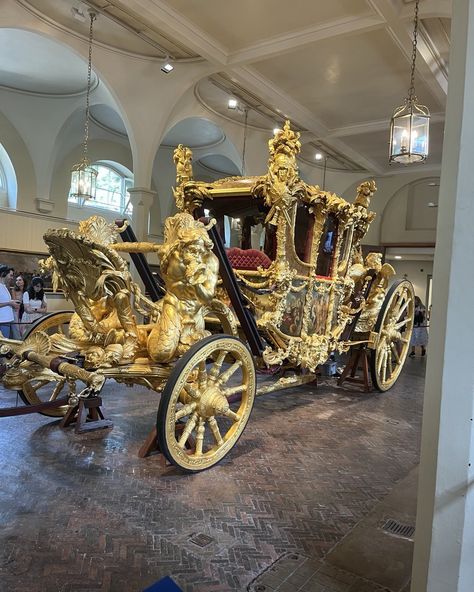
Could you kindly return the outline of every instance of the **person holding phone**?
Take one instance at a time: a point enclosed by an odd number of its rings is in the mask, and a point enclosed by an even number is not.
[[[38,277],[33,277],[30,286],[23,296],[24,312],[22,318],[22,324],[30,324],[45,315],[47,311],[47,303],[44,292],[44,286],[42,278]]]
[[[0,332],[4,337],[9,338],[11,337],[12,329],[12,324],[14,320],[14,312],[20,308],[20,301],[12,298],[9,289],[9,285],[13,279],[14,269],[6,265],[0,265]]]

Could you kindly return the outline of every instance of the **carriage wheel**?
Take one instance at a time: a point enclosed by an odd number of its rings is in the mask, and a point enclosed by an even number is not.
[[[73,314],[75,314],[71,311],[59,311],[57,312],[53,312],[40,318],[30,325],[28,325],[23,335],[23,339],[25,339],[37,331],[41,331],[50,335],[56,333],[60,333],[67,336],[68,332],[69,323]]]
[[[42,377],[41,378],[33,379],[26,381],[22,386],[22,390],[17,391],[20,397],[26,405],[34,405],[54,401],[59,398],[65,397],[69,391],[67,381],[63,378],[59,379]],[[62,406],[46,410],[38,413],[45,416],[58,418],[64,416],[68,408],[67,404]]]
[[[56,377],[49,379],[44,375],[39,379],[32,379],[25,382],[18,394],[22,400],[27,405],[33,405],[53,401],[66,395],[68,387],[66,380],[62,379],[58,380]],[[69,311],[54,312],[43,317],[29,327],[23,336],[24,340],[40,330],[50,335],[57,333],[67,335],[69,323],[73,313]],[[67,405],[51,409],[39,413],[43,415],[51,417],[63,417],[68,409]]]
[[[237,442],[247,423],[254,403],[256,388],[256,375],[253,357],[246,345],[235,336],[215,335],[206,338],[195,344],[179,359],[170,376],[161,396],[157,420],[158,443],[167,460],[187,472],[198,472],[209,468],[222,460]]]
[[[376,347],[372,352],[370,363],[371,375],[374,386],[380,391],[386,391],[394,385],[400,374],[408,352],[414,323],[414,292],[412,284],[407,280],[400,280],[392,285],[386,296],[375,325],[374,332],[379,333]]]

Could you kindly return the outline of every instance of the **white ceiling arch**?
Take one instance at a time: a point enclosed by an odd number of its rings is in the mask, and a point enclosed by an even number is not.
[[[87,66],[82,58],[73,51],[59,42],[44,35],[28,30],[8,28],[0,28],[0,86],[9,90],[42,96],[50,96],[69,97],[85,94],[87,86]],[[94,74],[93,79],[93,88],[97,88],[98,80]]]
[[[76,6],[83,11],[93,5],[101,14],[97,28],[100,42],[117,51],[133,52],[144,59],[159,59],[166,44],[173,45],[178,58],[184,60],[207,60],[215,73],[250,93],[266,108],[293,122],[298,129],[305,131],[305,141],[326,146],[361,169],[380,175],[404,172],[403,165],[388,166],[387,156],[388,123],[394,108],[402,103],[408,89],[412,40],[413,0],[334,0],[322,3],[311,0],[300,0],[297,7],[283,0],[242,0],[234,4],[217,0],[127,0],[69,0],[59,3],[54,0],[14,0],[18,3],[74,35],[84,35],[84,25],[71,18],[70,9]],[[420,100],[430,108],[435,126],[432,141],[433,150],[428,165],[439,169],[448,73],[451,0],[420,0],[420,29],[416,87]],[[152,37],[162,49],[153,48]]]

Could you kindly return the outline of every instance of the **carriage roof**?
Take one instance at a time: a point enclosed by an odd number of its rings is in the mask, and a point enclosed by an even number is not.
[[[261,198],[268,209],[276,206],[289,210],[298,202],[314,206],[312,210],[316,216],[332,213],[344,224],[353,223],[360,233],[360,238],[365,234],[375,214],[368,210],[370,199],[376,189],[374,181],[366,181],[359,185],[354,203],[349,202],[334,193],[322,189],[317,185],[309,185],[300,179],[296,157],[300,150],[299,133],[292,131],[287,120],[283,129],[278,131],[269,142],[269,157],[267,174],[259,176],[231,176],[208,183],[194,180],[192,169],[192,151],[180,144],[174,152],[174,161],[177,168],[176,187],[174,193],[178,209],[191,212],[207,198],[215,201],[216,207],[219,200],[242,198]]]

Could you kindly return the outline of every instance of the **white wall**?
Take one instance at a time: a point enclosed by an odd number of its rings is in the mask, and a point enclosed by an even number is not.
[[[396,271],[396,275],[393,279],[403,279],[405,276],[414,286],[415,294],[420,297],[423,303],[426,304],[426,298],[428,283],[428,275],[432,276],[433,270],[433,261],[399,260],[390,260],[389,263],[393,266]]]

